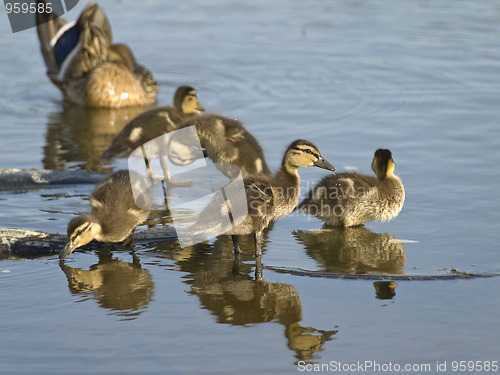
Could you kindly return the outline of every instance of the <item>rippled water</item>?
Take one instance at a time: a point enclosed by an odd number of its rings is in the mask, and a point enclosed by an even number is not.
[[[115,1],[103,4],[112,26],[115,41],[129,43],[139,61],[150,68],[160,85],[159,103],[170,103],[175,87],[187,83],[197,88],[201,104],[209,110],[240,119],[261,143],[270,166],[277,168],[287,144],[300,137],[314,142],[338,171],[351,167],[368,174],[374,149],[390,148],[408,195],[401,215],[389,224],[372,223],[351,231],[321,231],[321,221],[297,214],[276,222],[264,239],[264,283],[255,283],[251,240],[245,238],[239,276],[232,275],[231,243],[226,237],[181,250],[171,243],[139,244],[134,255],[125,250],[76,252],[61,266],[56,255],[27,260],[15,258],[0,261],[2,360],[0,373],[297,373],[297,361],[316,363],[366,361],[433,364],[456,360],[498,360],[499,279],[414,281],[398,280],[398,276],[443,276],[452,269],[481,274],[500,274],[499,232],[500,214],[499,175],[495,169],[500,161],[500,5],[496,0],[385,2],[353,1],[262,1],[246,2],[216,0],[171,3]],[[114,111],[90,110],[63,105],[60,94],[46,77],[35,30],[12,34],[5,15],[0,15],[2,66],[0,102],[0,168],[84,169],[107,172],[125,165],[123,159],[101,166],[98,156],[119,129],[144,108]],[[63,233],[73,214],[86,211],[92,184],[0,193],[0,226]],[[267,267],[346,274],[383,273],[394,275],[393,282],[326,279],[282,273]],[[311,167],[301,171],[303,189],[311,187],[325,172]],[[71,20],[82,10],[84,2],[66,16]]]

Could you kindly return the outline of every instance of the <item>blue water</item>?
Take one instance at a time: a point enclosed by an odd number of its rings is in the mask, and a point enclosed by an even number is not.
[[[199,100],[207,110],[240,119],[261,144],[271,167],[276,169],[289,142],[303,137],[317,144],[325,158],[339,170],[351,168],[370,174],[371,159],[376,148],[390,148],[407,192],[402,213],[390,223],[369,223],[358,238],[339,243],[334,234],[317,232],[323,224],[317,219],[295,214],[277,222],[266,236],[263,265],[350,274],[357,271],[441,277],[452,269],[481,274],[500,274],[500,203],[498,166],[500,162],[500,2],[489,0],[469,2],[444,1],[382,2],[356,1],[255,1],[250,3],[218,0],[172,3],[117,1],[102,4],[112,24],[114,41],[128,43],[139,62],[150,68],[160,85],[158,104],[169,104],[176,86],[187,83],[197,88]],[[295,373],[300,359],[315,363],[366,361],[409,363],[432,363],[457,360],[498,361],[499,278],[465,280],[399,281],[391,299],[380,299],[373,281],[324,279],[279,273],[265,268],[263,286],[253,282],[252,241],[245,239],[240,278],[231,277],[232,259],[229,240],[221,239],[182,250],[166,242],[153,247],[138,247],[134,257],[122,249],[109,254],[91,251],[75,252],[61,269],[57,256],[0,261],[1,335],[2,373],[256,373]],[[96,159],[120,127],[142,110],[94,111],[65,106],[58,91],[46,76],[35,30],[12,34],[5,15],[1,13],[0,169],[82,168],[107,172],[124,165],[122,159],[103,166]],[[63,233],[74,214],[87,211],[92,184],[0,193],[0,226]],[[321,169],[300,170],[304,192],[325,174]],[[381,253],[375,245],[386,238],[400,241]],[[64,17],[74,19],[86,4],[82,2]]]

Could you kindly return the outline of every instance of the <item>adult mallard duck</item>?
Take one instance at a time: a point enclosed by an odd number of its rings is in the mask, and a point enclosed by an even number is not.
[[[298,203],[300,190],[300,179],[298,173],[298,167],[317,166],[331,171],[335,171],[334,167],[322,157],[320,152],[316,146],[307,140],[297,140],[289,145],[285,152],[280,169],[272,178],[258,177],[246,177],[243,181],[246,200],[238,196],[234,196],[228,200],[226,194],[217,194],[213,200],[202,210],[195,223],[186,231],[194,236],[210,236],[224,233],[232,235],[235,253],[239,253],[238,235],[253,234],[255,243],[255,256],[261,256],[261,233],[275,219],[286,216],[294,210]],[[227,214],[231,217],[232,229],[224,230],[224,224],[220,214]],[[246,205],[248,215],[239,218],[236,212],[241,212],[241,204]]]
[[[375,177],[350,172],[346,172],[324,177],[313,189],[309,191],[306,198],[300,203],[298,210],[315,216],[324,221],[327,225],[348,227],[360,225],[373,220],[388,221],[398,216],[403,206],[405,198],[405,192],[403,184],[398,176],[394,175],[395,164],[393,160],[391,151],[384,149],[379,149],[375,152],[372,164],[372,169],[376,175]]]
[[[69,23],[53,12],[36,13],[37,29],[42,53],[47,69],[47,74],[51,80],[63,93],[66,101],[91,107],[97,107],[116,108],[140,105],[150,105],[155,103],[158,89],[158,85],[149,70],[137,63],[132,52],[125,44],[112,44],[111,28],[104,12],[98,4],[91,2],[84,9],[76,22]],[[37,1],[44,4],[44,0]]]
[[[59,255],[60,259],[64,259],[76,249],[95,239],[102,242],[121,242],[129,238],[136,227],[148,218],[152,192],[148,190],[149,186],[141,177],[126,170],[119,170],[97,185],[90,197],[91,212],[72,219],[67,226],[67,243]],[[131,185],[134,184],[135,197]]]

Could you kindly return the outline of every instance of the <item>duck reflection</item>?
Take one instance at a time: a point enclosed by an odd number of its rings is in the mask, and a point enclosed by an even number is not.
[[[309,231],[294,231],[293,235],[299,243],[303,244],[308,255],[318,262],[322,271],[344,274],[382,273],[395,275],[404,273],[404,268],[406,261],[406,257],[403,243],[398,241],[395,236],[385,233],[381,234],[372,232],[363,226],[343,228],[325,228],[321,230]],[[394,297],[397,283],[390,281],[376,281],[374,285],[377,299],[390,299]]]
[[[93,297],[101,307],[116,311],[118,315],[129,317],[134,317],[140,314],[148,305],[152,297],[154,285],[150,274],[146,269],[142,268],[137,256],[133,254],[133,260],[131,263],[112,258],[111,252],[104,250],[99,250],[99,262],[93,265],[87,270],[70,267],[66,262],[60,262],[60,266],[67,278],[68,282],[68,286],[72,294],[85,294]]]
[[[398,284],[392,281],[378,281],[373,283],[376,291],[376,298],[379,299],[383,300],[387,299],[391,299],[396,295],[395,288],[396,288]]]
[[[394,235],[385,233],[381,234],[373,232],[362,226],[346,228],[327,228],[311,231],[296,231],[292,234],[298,242],[304,245],[309,256],[318,262],[322,271],[345,274],[363,274],[370,273],[403,274],[406,258],[403,243],[399,242]]]
[[[271,283],[257,276],[257,280],[251,276],[254,262],[252,253],[245,252],[235,257],[232,251],[232,240],[230,236],[219,236],[213,244],[197,244],[191,247],[181,248],[165,243],[158,246],[156,250],[161,250],[168,257],[175,260],[181,271],[189,273],[185,282],[191,286],[190,294],[197,296],[203,307],[211,312],[217,319],[219,323],[235,325],[244,325],[269,322],[277,322],[285,327],[284,334],[290,349],[294,351],[297,360],[309,360],[318,358],[317,352],[321,351],[324,344],[331,339],[338,330],[321,330],[311,327],[305,327],[300,324],[302,317],[302,306],[300,298],[295,288],[291,285],[283,283]],[[254,238],[250,235],[240,237],[241,248],[252,248]],[[264,252],[266,242],[264,233],[263,244]],[[262,267],[259,262],[256,268]]]
[[[111,168],[106,166],[100,159],[100,155],[109,145],[116,134],[132,119],[153,106],[142,106],[114,109],[93,109],[75,105],[64,105],[61,111],[51,113],[47,121],[46,144],[44,148],[44,157],[42,161],[45,169],[64,169],[76,165],[90,171],[110,172]]]

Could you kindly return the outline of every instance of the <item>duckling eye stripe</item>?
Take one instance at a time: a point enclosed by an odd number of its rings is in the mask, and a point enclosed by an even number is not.
[[[75,234],[71,237],[71,241],[73,241],[84,232],[87,231],[90,225],[90,224],[87,223],[84,227],[73,233]]]
[[[308,152],[308,151],[314,156],[319,159],[320,157],[321,156],[317,153],[316,153],[312,150],[308,148],[302,148],[296,147],[293,149],[303,152]]]

